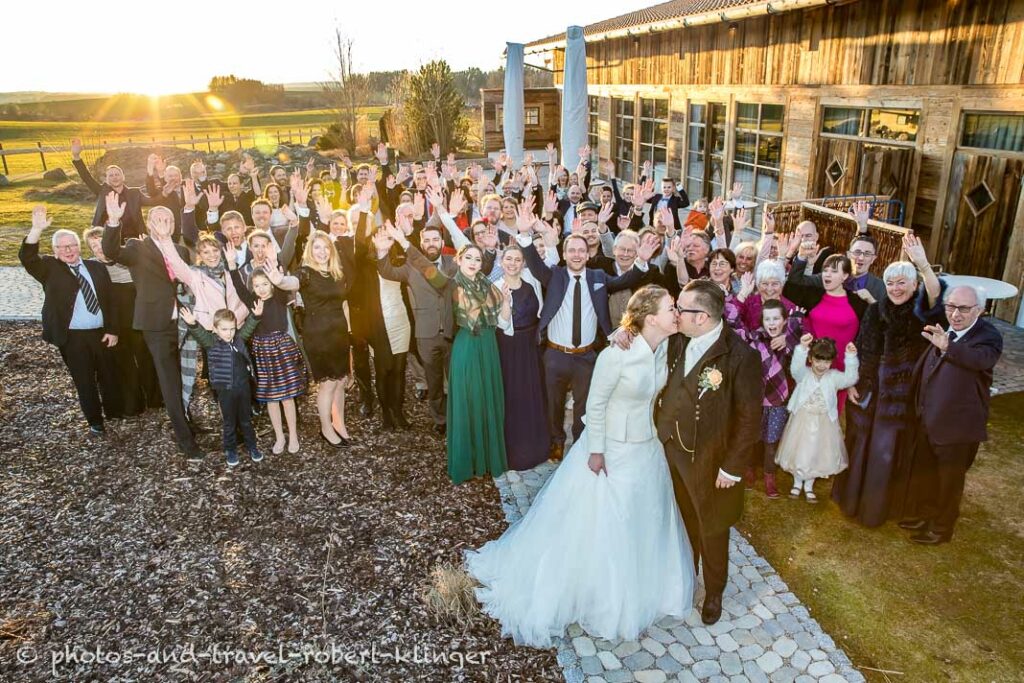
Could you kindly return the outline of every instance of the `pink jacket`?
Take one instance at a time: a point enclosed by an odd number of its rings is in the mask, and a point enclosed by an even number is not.
[[[216,311],[223,308],[228,308],[234,312],[240,327],[250,312],[238,296],[229,274],[225,271],[223,282],[217,281],[200,271],[198,267],[190,266],[181,258],[176,249],[166,249],[160,241],[155,242],[170,265],[177,279],[188,287],[195,297],[195,304],[193,312],[199,324],[209,330],[213,330],[213,318]]]

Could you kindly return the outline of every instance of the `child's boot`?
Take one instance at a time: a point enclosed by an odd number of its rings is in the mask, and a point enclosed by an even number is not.
[[[769,499],[777,499],[780,497],[778,492],[774,473],[770,473],[766,472],[764,475],[765,487],[766,494]]]

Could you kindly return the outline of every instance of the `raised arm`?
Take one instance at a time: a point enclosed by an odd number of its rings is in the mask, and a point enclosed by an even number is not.
[[[839,374],[836,380],[836,389],[841,390],[853,387],[857,384],[859,375],[859,361],[855,345],[851,342],[847,346],[845,351],[844,368],[843,372],[835,371]]]
[[[83,148],[79,138],[75,138],[71,140],[71,152],[73,165],[82,181],[93,194],[98,197],[102,194],[103,187],[94,177],[89,170],[86,164],[81,160],[81,152]]]
[[[158,239],[152,238],[155,244],[161,252],[165,260],[170,266],[174,274],[176,279],[190,287],[193,287],[196,279],[201,276],[191,269],[187,263],[183,260],[171,238],[168,237],[163,239]]]

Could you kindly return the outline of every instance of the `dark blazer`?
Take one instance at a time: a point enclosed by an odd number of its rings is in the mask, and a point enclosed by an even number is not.
[[[44,301],[42,310],[43,340],[60,347],[67,342],[69,328],[80,284],[69,266],[55,257],[39,254],[39,243],[31,244],[23,241],[18,257],[27,272],[44,287]],[[112,284],[105,266],[96,260],[82,260],[92,280],[103,318],[103,332],[117,335],[116,317],[112,297]]]
[[[923,424],[930,442],[939,446],[982,442],[987,440],[987,425],[994,367],[1001,356],[1003,345],[1002,335],[987,319],[979,318],[967,334],[955,342],[951,342],[944,354],[932,345],[923,353],[916,366],[914,376],[914,401],[917,415]],[[942,300],[933,308],[927,308],[927,293],[922,290],[914,312],[929,325],[946,323]]]
[[[686,347],[690,340],[681,334],[672,335],[669,342],[668,359],[670,370],[667,383],[656,405],[655,421],[659,438],[665,443],[668,460],[680,476],[696,506],[703,534],[712,534],[726,530],[738,521],[742,513],[744,485],[742,481],[727,489],[716,489],[715,484],[720,469],[734,476],[742,476],[750,461],[751,450],[761,439],[762,402],[764,386],[759,355],[742,340],[728,325],[724,325],[720,336],[689,374],[684,376]],[[699,380],[706,368],[716,368],[722,373],[722,382],[717,390],[708,390],[700,397]],[[683,449],[693,449],[692,454]]]
[[[142,207],[152,205],[151,199],[139,188],[123,187],[119,195],[121,204],[125,204],[125,211],[122,217],[122,234],[124,239],[146,235],[146,228],[142,213]],[[106,195],[113,189],[105,183],[100,184],[93,178],[84,162],[80,160],[74,160],[73,164],[83,182],[98,196],[92,224],[98,227],[106,224]]]
[[[132,238],[121,244],[121,226],[105,227],[102,243],[105,256],[129,268],[136,291],[133,329],[144,331],[158,331],[166,329],[170,323],[176,302],[177,285],[168,273],[162,253],[150,238]],[[179,254],[186,263],[191,262],[191,256],[185,247],[176,245]]]
[[[542,342],[548,326],[560,308],[569,288],[570,276],[567,268],[562,266],[549,267],[537,253],[535,246],[531,244],[522,250],[531,273],[545,286],[546,293],[538,327],[538,343]],[[608,293],[632,288],[640,283],[646,273],[635,266],[631,270],[620,276],[613,277],[600,270],[585,268],[585,279],[598,320],[597,342],[607,337],[615,327],[611,325],[608,301]]]
[[[690,206],[690,201],[685,191],[680,190],[678,194],[674,194],[669,198],[667,206],[672,212],[675,230],[681,232],[682,226],[679,215],[679,210]],[[657,195],[651,198],[649,212],[649,225],[654,226],[654,218],[663,195]]]

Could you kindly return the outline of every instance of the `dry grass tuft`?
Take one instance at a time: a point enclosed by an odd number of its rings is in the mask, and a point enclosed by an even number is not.
[[[475,594],[477,583],[462,567],[447,563],[435,566],[421,591],[421,598],[431,614],[441,622],[467,628],[480,618],[481,612]]]

